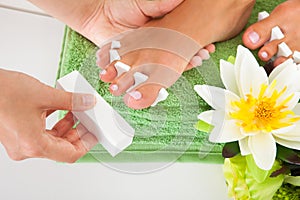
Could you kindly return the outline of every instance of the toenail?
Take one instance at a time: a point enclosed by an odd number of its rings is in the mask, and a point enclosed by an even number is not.
[[[252,31],[249,33],[249,40],[254,44],[255,44],[259,41],[260,37],[256,32]]]
[[[131,95],[130,96],[136,100],[140,100],[142,98],[142,94],[138,91],[133,91],[127,94]]]
[[[205,49],[201,49],[198,54],[203,60],[208,60],[210,58],[209,51]]]
[[[261,53],[261,57],[266,59],[267,57],[268,59],[268,53],[264,51],[264,52]]]
[[[107,71],[106,70],[102,70],[100,73],[101,77],[102,75],[106,75],[107,73]]]
[[[197,67],[202,65],[202,58],[199,56],[194,56],[191,61],[190,63],[193,67]]]
[[[119,89],[118,85],[114,84],[113,83],[110,87],[111,90],[113,91],[117,91]]]

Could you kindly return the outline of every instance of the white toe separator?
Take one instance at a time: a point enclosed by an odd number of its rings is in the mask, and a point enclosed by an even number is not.
[[[92,94],[96,96],[97,102],[94,108],[86,111],[81,112],[77,112],[71,111],[74,115],[88,130],[90,132],[95,135],[99,142],[112,156],[114,156],[121,152],[131,144],[133,139],[135,130],[126,122],[124,118],[120,115],[101,97],[87,81],[78,71],[75,71],[63,77],[57,81],[57,87],[66,91],[71,92]]]
[[[111,42],[111,49],[120,49],[121,47],[121,45],[120,41],[114,40]]]
[[[117,77],[118,77],[125,72],[128,72],[131,68],[130,66],[125,64],[121,62],[116,62],[115,64],[115,68],[117,72]]]
[[[269,17],[269,13],[265,11],[261,11],[263,12],[259,12],[258,15],[258,21],[260,21],[268,17]]]
[[[278,26],[274,26],[276,27],[273,27],[271,33],[271,37],[270,41],[283,39],[285,37],[281,30]]]
[[[300,52],[298,51],[294,51],[293,56],[294,62],[298,64],[300,63]]]
[[[283,42],[278,45],[278,50],[277,57],[283,56],[284,57],[290,57],[288,56],[292,55],[293,52],[291,50],[285,42]]]
[[[158,103],[166,100],[169,95],[169,94],[165,88],[162,88],[159,92],[159,93],[157,98],[151,106],[151,107],[155,107]]]
[[[121,60],[121,58],[117,50],[112,49],[109,51],[110,57],[110,63],[115,62],[113,61]]]
[[[149,77],[148,76],[144,74],[139,72],[135,72],[133,75],[134,79],[135,82],[133,86],[129,88],[126,92],[128,93],[129,92],[136,87],[144,82],[148,80]]]

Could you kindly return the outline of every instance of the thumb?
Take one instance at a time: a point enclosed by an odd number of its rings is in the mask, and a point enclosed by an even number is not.
[[[66,92],[61,90],[49,87],[48,88],[45,97],[48,100],[44,101],[46,105],[44,105],[46,109],[57,110],[81,111],[87,110],[92,108],[94,107],[96,103],[96,99],[94,95],[90,94],[83,94]]]

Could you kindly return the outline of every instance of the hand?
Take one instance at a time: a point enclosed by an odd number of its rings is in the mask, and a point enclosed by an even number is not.
[[[95,98],[93,95],[75,94],[62,91],[48,86],[31,77],[21,73],[3,70],[0,69],[0,78],[1,82],[0,89],[0,141],[4,146],[10,158],[14,160],[21,160],[34,157],[46,158],[62,162],[74,162],[81,157],[97,143],[97,139],[80,124],[74,129],[73,127],[75,123],[72,113],[68,113],[64,118],[56,124],[52,130],[46,130],[45,123],[47,116],[56,110],[70,110],[81,111],[91,109],[95,104]]]

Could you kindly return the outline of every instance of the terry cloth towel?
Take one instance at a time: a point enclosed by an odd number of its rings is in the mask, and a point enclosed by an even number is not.
[[[98,145],[77,162],[171,162],[175,161],[180,162],[192,162],[223,163],[223,159],[221,153],[223,144],[213,144],[208,141],[208,134],[203,132],[197,131],[194,127],[197,121],[198,114],[211,108],[193,91],[193,86],[197,84],[208,84],[221,85],[218,68],[220,59],[226,59],[231,55],[235,56],[236,52],[237,46],[242,43],[241,37],[242,33],[236,37],[230,40],[216,44],[217,50],[212,56],[210,60],[204,62],[203,66],[197,68],[184,73],[182,77],[168,90],[170,94],[167,100],[158,104],[156,107],[137,111],[127,108],[123,102],[121,97],[113,97],[108,90],[108,85],[100,81],[98,77],[99,70],[95,63],[95,53],[98,48],[86,39],[66,26],[61,59],[57,79],[75,70],[79,71],[91,84],[107,102],[108,102],[133,126],[136,131],[133,143],[124,151],[115,157],[111,157],[101,145]],[[275,6],[284,1],[282,0],[257,0],[254,10],[247,26],[257,21],[258,12],[264,11],[271,12]]]

